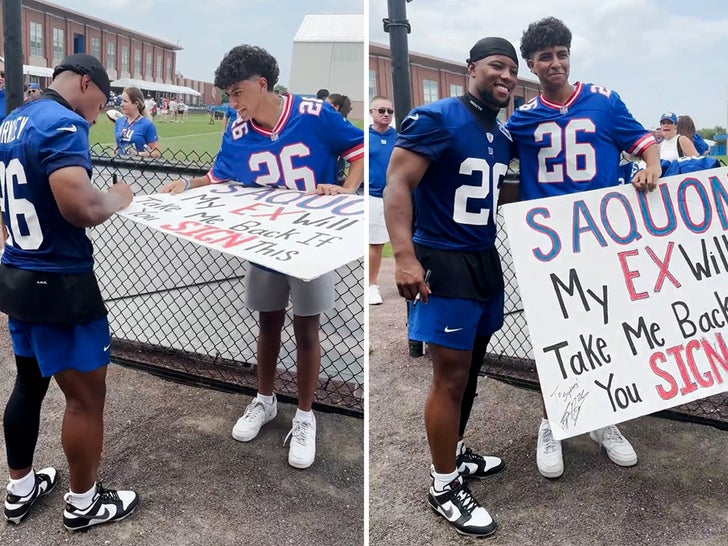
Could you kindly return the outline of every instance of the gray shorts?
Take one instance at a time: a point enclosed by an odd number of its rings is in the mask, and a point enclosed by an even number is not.
[[[245,304],[250,310],[267,312],[282,310],[288,308],[289,294],[293,305],[293,314],[297,316],[310,316],[320,314],[333,309],[335,305],[334,272],[330,272],[311,281],[306,282],[291,276],[264,270],[251,264],[246,278],[245,293]]]

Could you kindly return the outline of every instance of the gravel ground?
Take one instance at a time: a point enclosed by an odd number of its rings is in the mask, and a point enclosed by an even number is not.
[[[231,439],[230,430],[250,397],[185,386],[112,364],[109,368],[106,413],[106,436],[100,479],[111,488],[136,488],[142,499],[138,509],[129,519],[71,535],[62,525],[63,494],[68,488],[67,467],[59,439],[64,397],[52,382],[42,413],[41,433],[36,454],[36,467],[55,466],[60,472],[59,488],[37,502],[29,516],[18,526],[0,522],[0,545],[42,546],[65,545],[201,546],[258,545],[354,545],[364,543],[364,501],[363,420],[329,413],[317,413],[317,456],[313,466],[303,472],[287,465],[287,448],[282,446],[296,408],[292,405],[279,403],[279,417],[265,427],[255,441],[244,445]],[[0,321],[0,400],[3,408],[14,382],[15,369],[5,316]],[[4,441],[0,436],[0,453],[5,453]]]
[[[489,544],[516,545],[647,545],[728,546],[728,433],[712,427],[644,417],[619,426],[636,449],[641,461],[633,468],[619,468],[585,435],[564,441],[565,474],[556,481],[539,476],[535,462],[536,435],[541,413],[540,394],[483,378],[466,433],[466,442],[480,452],[500,455],[506,462],[506,471],[495,477],[472,484],[471,490],[500,523],[497,533],[487,540]],[[479,539],[462,537],[430,509],[426,500],[430,459],[424,431],[423,410],[431,376],[430,356],[413,359],[407,355],[405,306],[393,284],[393,258],[383,260],[380,282],[384,305],[370,307],[369,412],[369,539],[371,545],[435,545],[476,543]]]

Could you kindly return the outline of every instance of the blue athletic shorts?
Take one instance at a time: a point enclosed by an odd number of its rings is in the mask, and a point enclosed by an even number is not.
[[[461,350],[472,350],[476,336],[484,336],[491,335],[503,326],[503,315],[504,295],[502,291],[496,296],[487,301],[429,296],[427,305],[420,302],[415,306],[410,305],[409,324],[409,339],[438,345],[452,349]]]
[[[36,358],[43,377],[49,377],[68,368],[84,372],[92,371],[109,363],[110,334],[108,321],[106,317],[81,324],[64,326],[32,323],[8,317],[8,321],[14,352],[18,356]]]

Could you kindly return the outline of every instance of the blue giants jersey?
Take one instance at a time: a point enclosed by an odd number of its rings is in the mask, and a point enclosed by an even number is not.
[[[49,184],[49,177],[55,170],[75,166],[83,167],[91,175],[88,134],[89,126],[85,120],[65,105],[50,97],[30,102],[13,111],[0,126],[0,157],[2,204],[2,213],[9,235],[2,258],[3,263],[22,269],[62,273],[74,273],[91,271],[93,266],[92,245],[83,228],[75,227],[63,218],[59,210]]]
[[[413,241],[428,247],[448,250],[481,251],[493,247],[496,237],[495,219],[498,194],[512,154],[512,140],[504,126],[495,119],[489,132],[459,98],[447,98],[415,109],[405,118],[395,146],[426,156],[432,161],[414,192],[414,199],[416,215]]]
[[[153,122],[142,116],[130,123],[125,115],[115,121],[115,137],[117,149],[120,155],[125,155],[129,153],[131,148],[139,152],[144,151],[144,145],[158,141],[158,136],[156,128]]]
[[[520,195],[523,200],[566,194],[618,185],[620,156],[622,150],[634,155],[641,155],[650,146],[656,143],[653,136],[635,120],[616,92],[597,85],[577,83],[571,96],[565,104],[561,105],[550,102],[542,96],[536,97],[516,110],[508,120],[507,126],[516,143],[520,160]]]
[[[252,120],[245,121],[238,118],[229,125],[225,132],[220,150],[213,166],[207,176],[212,183],[232,180],[251,185],[280,186],[292,189],[311,191],[321,183],[336,184],[336,163],[339,156],[350,162],[362,158],[364,152],[363,131],[350,123],[327,103],[320,100],[288,95],[283,95],[284,100],[282,116],[272,131],[261,127]]]

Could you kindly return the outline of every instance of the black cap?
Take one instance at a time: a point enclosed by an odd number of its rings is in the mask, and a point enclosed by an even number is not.
[[[84,75],[89,75],[91,79],[95,84],[104,94],[108,100],[110,96],[111,88],[110,81],[107,73],[100,61],[96,57],[85,54],[76,54],[68,56],[60,65],[55,67],[53,74],[54,79],[59,74],[65,71],[71,71],[77,74]]]
[[[503,55],[511,58],[518,66],[518,57],[515,48],[508,40],[498,37],[486,37],[476,42],[470,51],[470,56],[466,62],[471,63],[491,55]]]

